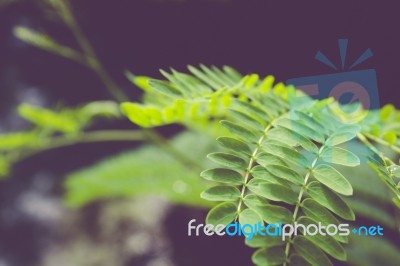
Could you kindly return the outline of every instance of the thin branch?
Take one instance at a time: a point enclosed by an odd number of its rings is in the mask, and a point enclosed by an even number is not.
[[[375,136],[369,133],[363,133],[363,135],[377,143],[385,146],[400,154],[400,147],[399,147],[388,142],[381,138]]]
[[[147,140],[143,132],[138,130],[99,130],[76,135],[66,136],[59,136],[51,138],[37,146],[32,147],[30,150],[24,151],[23,153],[19,152],[11,153],[8,159],[12,162],[20,161],[27,158],[39,153],[49,150],[73,145],[81,143],[105,142],[116,141],[140,141]]]
[[[311,166],[307,172],[306,177],[305,175],[304,183],[300,190],[297,203],[293,214],[293,223],[296,221],[298,212],[300,207],[303,196],[304,193],[307,185],[308,180],[311,174],[312,170],[316,164],[318,160],[320,155],[325,147],[323,144],[319,150],[317,155],[313,162],[312,162]],[[286,260],[283,265],[285,266],[287,265],[287,261],[289,257],[290,249],[290,243],[291,245],[290,239],[287,243],[285,249],[285,256]]]
[[[92,46],[77,22],[72,10],[70,3],[66,0],[64,5],[60,8],[60,14],[62,18],[65,23],[70,29],[74,35],[85,55],[87,61],[87,65],[97,74],[100,79],[104,84],[112,96],[119,101],[126,101],[128,98],[118,86],[112,79],[105,70],[103,66],[97,56]]]

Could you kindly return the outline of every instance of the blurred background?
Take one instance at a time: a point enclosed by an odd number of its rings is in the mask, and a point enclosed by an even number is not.
[[[142,93],[125,78],[124,71],[129,70],[134,74],[162,78],[158,70],[172,68],[185,72],[187,64],[230,65],[242,73],[273,74],[278,82],[297,77],[336,73],[313,58],[320,49],[338,66],[340,61],[337,39],[348,38],[347,62],[353,62],[369,47],[375,55],[355,69],[376,69],[381,105],[391,103],[400,108],[399,88],[400,84],[400,37],[398,30],[400,19],[395,2],[352,1],[337,1],[330,3],[318,1],[301,1],[289,3],[282,1],[184,0],[70,0],[77,21],[112,80],[133,100],[139,100]],[[249,265],[252,250],[243,245],[242,239],[194,238],[187,237],[187,222],[191,219],[203,220],[207,210],[197,207],[172,205],[162,198],[153,197],[101,199],[78,208],[67,207],[63,201],[65,176],[74,171],[95,163],[108,156],[140,147],[135,141],[110,143],[82,144],[44,152],[20,162],[14,167],[11,176],[0,183],[0,266],[69,265],[85,266],[142,265]],[[45,4],[38,0],[0,0],[0,133],[25,130],[29,124],[19,117],[15,109],[18,104],[25,103],[48,107],[61,106],[76,106],[90,101],[111,99],[105,86],[93,72],[74,62],[36,48],[16,38],[13,33],[16,26],[25,26],[48,34],[58,41],[71,47],[78,47],[75,37],[65,25],[52,16]],[[96,128],[133,128],[132,124],[125,120],[98,122]],[[177,126],[168,126],[158,130],[167,138],[171,138],[183,129]],[[205,155],[215,144],[203,144],[199,147]],[[392,235],[392,241],[398,241],[398,235]]]

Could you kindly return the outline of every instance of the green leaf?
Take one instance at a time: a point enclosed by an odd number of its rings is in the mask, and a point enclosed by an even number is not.
[[[153,89],[149,84],[149,82],[151,78],[146,76],[137,76],[133,74],[133,73],[129,71],[125,71],[125,75],[127,78],[128,79],[139,88],[146,92],[152,92],[153,90]]]
[[[253,168],[252,169],[250,173],[254,177],[247,183],[256,186],[260,183],[269,183],[281,185],[286,187],[290,187],[290,184],[286,181],[273,175],[264,168],[261,166],[257,166]]]
[[[286,162],[282,159],[269,153],[262,152],[256,155],[256,159],[257,163],[258,163],[264,167],[268,167],[268,165],[278,165],[287,166]]]
[[[321,234],[317,233],[316,235],[305,235],[305,238],[312,242],[322,250],[334,258],[342,261],[346,261],[347,258],[346,253],[343,247],[331,236],[325,233],[326,234],[325,236]],[[297,222],[307,227],[311,224],[317,225],[318,227],[318,222],[308,217],[302,217],[298,218]],[[300,229],[304,236],[304,230]]]
[[[364,237],[355,236],[351,236],[350,243],[347,248],[348,258],[349,263],[353,265],[360,266],[374,266],[378,265],[391,266],[398,266],[400,259],[400,254],[399,250],[398,243],[389,241],[386,237],[369,237],[367,242]]]
[[[327,226],[331,224],[339,225],[339,221],[335,218],[336,217],[324,207],[312,199],[311,198],[307,198],[302,202],[301,207],[302,211],[309,217],[316,221],[321,222],[322,226]],[[332,237],[336,239],[336,240],[343,243],[347,243],[349,241],[348,240],[347,236],[342,236],[338,234],[337,234]]]
[[[215,90],[217,90],[223,87],[216,82],[210,77],[195,67],[190,65],[189,64],[188,68],[190,72],[191,72],[198,78]]]
[[[175,87],[171,85],[167,82],[159,80],[157,80],[151,79],[153,80],[149,80],[149,85],[153,88],[162,93],[168,96],[175,97],[182,97],[182,92]]]
[[[273,129],[268,132],[268,137],[272,139],[275,139],[281,142],[287,143],[291,146],[295,146],[299,145],[305,149],[306,150],[311,152],[316,153],[318,152],[318,148],[315,144],[305,137],[293,131],[283,127],[278,126],[278,127]]]
[[[353,212],[349,206],[335,193],[318,182],[314,181],[309,184],[307,188],[308,194],[315,200],[320,204],[344,219],[353,221],[355,220],[355,216]]]
[[[207,156],[208,158],[217,163],[226,167],[231,168],[241,169],[245,169],[247,168],[247,164],[245,160],[241,158],[231,154],[219,152],[215,152],[217,153],[212,153]]]
[[[285,253],[283,248],[279,247],[273,247],[269,248],[265,248],[257,250],[252,256],[252,259],[253,263],[259,266],[274,265],[280,265],[284,263],[285,259]]]
[[[356,166],[360,164],[360,159],[353,153],[348,150],[342,148],[336,147],[326,147],[328,148],[324,149],[321,155],[321,158],[326,162],[348,166],[352,166],[350,167]]]
[[[267,202],[269,201],[264,198],[258,196],[254,194],[249,194],[245,196],[243,200],[244,200],[245,205],[250,208],[261,205],[265,205],[270,203]]]
[[[302,121],[291,120],[287,118],[283,118],[278,120],[277,120],[275,124],[293,131],[309,139],[314,140],[320,143],[323,143],[325,139],[322,133],[314,130],[301,122]]]
[[[8,175],[10,171],[10,165],[9,163],[4,157],[0,156],[0,180],[4,177]]]
[[[223,66],[223,69],[224,71],[227,75],[228,76],[234,81],[237,82],[239,82],[242,77],[242,75],[237,71],[233,68],[229,66],[225,66],[227,65]]]
[[[113,118],[117,118],[121,116],[120,107],[119,103],[117,103],[113,101],[95,101],[84,105],[79,111],[79,118],[83,117],[86,121],[89,121],[94,118],[98,117]]]
[[[281,222],[285,224],[287,223],[291,223],[293,220],[293,214],[287,209],[283,207],[269,204],[265,204],[257,205],[258,204],[249,203],[249,200],[245,201],[245,205],[259,213],[263,220],[269,224],[275,224],[279,222]]]
[[[265,145],[264,146],[264,150],[269,153],[279,157],[292,163],[296,165],[300,165],[306,168],[310,166],[310,164],[306,157],[305,157],[297,151],[293,149],[279,145],[269,143]]]
[[[254,225],[259,223],[260,221],[262,225],[263,223],[262,219],[258,213],[251,209],[247,208],[240,212],[239,217],[239,223],[242,225],[247,224]]]
[[[220,224],[224,224],[225,226],[229,224],[234,220],[237,215],[237,208],[235,204],[228,202],[224,202],[212,208],[209,212],[206,218],[206,223],[209,224],[216,225]]]
[[[286,243],[284,242],[286,241],[282,241],[281,237],[277,236],[271,236],[267,235],[263,236],[258,234],[259,235],[256,235],[251,239],[250,240],[246,239],[245,242],[247,246],[255,248],[265,248],[272,247],[281,246]]]
[[[325,127],[314,117],[298,111],[294,111],[294,114],[297,115],[298,119],[303,121],[311,128],[315,131],[318,132],[322,132],[326,133],[327,131]]]
[[[312,169],[312,173],[315,178],[323,184],[330,188],[331,189],[341,194],[346,195],[351,195],[353,194],[353,190],[351,185],[343,175],[334,168],[332,166],[324,164],[321,164]]]
[[[242,110],[242,112],[254,117],[258,121],[262,121],[264,122],[263,126],[267,125],[266,124],[265,122],[268,122],[270,117],[264,110],[250,103],[241,101],[236,101],[235,100],[234,105],[238,110]]]
[[[241,122],[245,124],[255,131],[263,132],[264,127],[260,122],[248,115],[242,112],[235,110],[230,110],[231,113],[234,118],[239,122]]]
[[[235,185],[241,185],[244,181],[244,180],[241,174],[233,170],[222,168],[216,168],[212,169],[206,170],[201,173],[201,177],[202,177],[208,180],[223,183]]]
[[[310,263],[313,266],[333,266],[332,262],[331,262],[325,254],[314,244],[303,236],[296,236],[293,240],[293,245],[297,253]]]
[[[287,167],[279,165],[268,165],[266,168],[269,172],[278,177],[286,180],[295,184],[296,184],[300,185],[304,183],[304,180],[302,176],[295,171]]]
[[[206,190],[201,193],[201,198],[211,201],[234,201],[238,200],[241,196],[240,192],[236,187],[230,186],[216,186],[210,188]]]
[[[84,55],[69,47],[63,45],[59,43],[48,35],[44,33],[33,30],[22,26],[18,26],[14,28],[14,35],[19,39],[31,45],[47,51],[58,55],[78,62],[84,64],[88,64],[87,60]]]
[[[387,131],[389,132],[385,132],[383,136],[383,139],[387,141],[388,143],[393,144],[395,143],[397,139],[397,135],[396,132],[392,131]]]
[[[165,121],[164,122],[162,111],[156,107],[152,106],[148,106],[140,104],[134,103],[126,102],[121,104],[120,108],[122,113],[129,118],[130,121],[142,127],[148,128],[151,127],[158,126],[162,125]]]
[[[258,141],[257,137],[255,135],[252,131],[245,128],[241,126],[231,122],[229,121],[224,120],[220,121],[221,125],[226,128],[229,132],[237,136],[243,140],[247,142],[253,143],[257,143]]]
[[[80,207],[86,204],[102,199],[127,198],[139,197],[151,195],[165,199],[172,203],[193,206],[212,206],[212,203],[200,198],[200,193],[209,186],[192,168],[185,165],[156,145],[146,145],[131,151],[125,152],[121,154],[112,156],[102,161],[78,171],[68,174],[66,178],[65,185],[66,192],[65,199],[68,206],[75,207]],[[186,152],[188,147],[197,152],[187,154],[188,159],[194,160],[200,164],[206,164],[206,156],[214,142],[214,139],[204,134],[189,132],[185,132],[170,140],[171,145],[180,152]]]
[[[310,265],[305,259],[300,256],[296,255],[291,255],[289,259],[290,259],[290,264],[288,265],[301,266],[308,266]]]
[[[71,114],[67,112],[63,112],[57,113],[47,109],[40,107],[30,105],[26,104],[22,104],[18,107],[18,111],[21,116],[27,120],[41,127],[50,129],[55,130],[66,133],[75,133],[79,131],[80,125],[77,118]]]
[[[297,200],[297,198],[293,190],[292,190],[281,185],[268,183],[266,182],[259,182],[255,183],[249,182],[248,187],[252,192],[257,194],[258,195],[274,201],[280,201],[285,202],[290,204],[294,204]]]
[[[326,140],[325,144],[329,146],[335,146],[340,144],[351,140],[356,137],[356,136],[360,129],[358,126],[345,126],[341,128],[335,133]]]
[[[395,113],[396,109],[392,104],[386,104],[380,111],[380,117],[382,120],[383,121],[388,121],[389,118]]]
[[[363,198],[359,197],[359,198],[354,197],[346,200],[346,201],[354,212],[356,213],[358,217],[364,217],[371,220],[375,221],[384,226],[388,228],[395,229],[396,227],[396,222],[392,214],[388,213],[381,205],[377,204],[373,198],[369,201],[367,201]]]
[[[228,75],[215,66],[211,66],[212,71],[222,80],[223,80],[223,83],[228,85],[231,86],[235,85],[236,81],[231,79]]]
[[[399,178],[400,176],[400,166],[398,165],[391,165],[388,169],[389,173],[393,175],[394,176]],[[0,136],[1,138],[1,134]]]
[[[256,195],[253,194],[249,194],[244,197],[244,202],[247,207],[252,209],[258,213],[263,219],[265,221],[270,224],[274,224],[278,222],[287,223],[291,223],[293,220],[293,214],[287,209],[283,207],[269,204],[267,200]]]
[[[200,67],[203,72],[211,79],[217,84],[219,84],[219,86],[223,86],[226,85],[226,81],[220,78],[214,71],[210,69],[206,66],[202,64],[200,64]]]
[[[228,137],[218,137],[217,140],[221,146],[225,147],[226,148],[230,151],[240,156],[244,156],[246,158],[250,157],[252,155],[252,151],[251,150],[247,144],[241,141],[234,138]]]
[[[10,133],[4,134],[0,134],[0,150],[3,150],[8,151],[20,148],[28,147],[37,145],[40,141],[39,135],[37,133],[33,132],[12,132]]]

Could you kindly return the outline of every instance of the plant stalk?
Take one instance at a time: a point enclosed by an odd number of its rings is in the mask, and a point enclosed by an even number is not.
[[[297,203],[293,214],[293,223],[296,221],[298,212],[301,204],[302,198],[306,188],[308,180],[310,177],[312,170],[317,162],[319,158],[320,155],[325,147],[323,144],[319,150],[317,156],[312,163],[310,168],[308,170],[306,175],[304,179],[304,183],[300,190]],[[285,257],[286,259],[283,265],[286,266],[287,266],[287,261],[289,257],[291,240],[291,236],[290,238],[286,245],[285,250]]]

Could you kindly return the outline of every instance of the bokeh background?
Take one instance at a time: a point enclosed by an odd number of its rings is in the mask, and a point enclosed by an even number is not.
[[[340,61],[337,39],[349,38],[347,61],[353,63],[366,48],[371,48],[374,56],[355,68],[359,70],[374,68],[377,74],[380,101],[382,105],[390,102],[400,108],[399,90],[400,86],[400,36],[398,29],[400,19],[396,2],[356,1],[300,1],[294,2],[280,1],[180,0],[71,0],[73,9],[80,26],[93,45],[98,56],[114,80],[134,100],[140,99],[140,92],[124,77],[124,71],[129,70],[138,75],[161,77],[158,70],[171,67],[184,72],[188,64],[229,65],[244,73],[274,74],[277,80],[285,81],[290,78],[335,73],[335,71],[315,60],[314,55],[319,50],[323,51],[338,66]],[[249,265],[250,250],[243,245],[241,239],[187,238],[187,220],[195,218],[200,222],[207,211],[195,208],[172,206],[164,201],[150,197],[138,200],[107,200],[90,204],[81,209],[71,209],[64,206],[61,199],[64,192],[63,179],[66,173],[91,164],[105,157],[137,146],[131,143],[104,143],[80,145],[49,151],[23,161],[16,166],[10,178],[0,183],[0,266],[63,265]],[[0,0],[0,133],[24,129],[28,125],[15,113],[15,107],[23,102],[52,107],[58,104],[75,106],[89,101],[109,99],[109,95],[97,76],[87,69],[73,62],[30,46],[14,37],[12,28],[21,25],[44,31],[63,43],[76,47],[76,41],[66,26],[51,20],[38,0]],[[129,128],[131,123],[121,121],[98,125],[101,127]],[[160,130],[166,137],[173,136],[181,128],[169,127]]]

